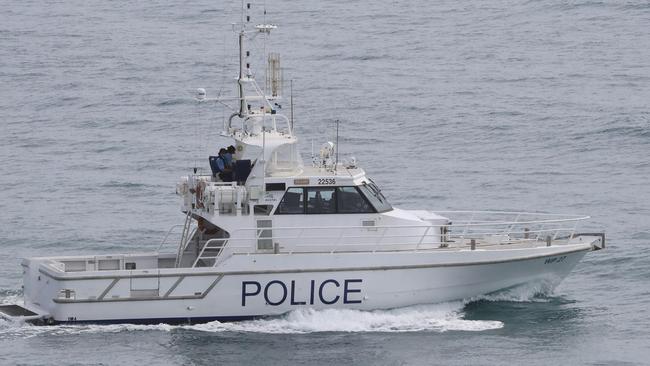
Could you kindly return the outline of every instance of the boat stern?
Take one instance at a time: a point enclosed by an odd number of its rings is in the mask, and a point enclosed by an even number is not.
[[[48,309],[54,304],[48,298],[48,289],[49,283],[42,282],[39,273],[40,261],[31,259],[24,259],[21,264],[23,268],[23,278],[24,300],[22,305],[16,304],[0,304],[0,318],[12,322],[27,322],[41,324],[47,324],[51,319],[50,311]]]

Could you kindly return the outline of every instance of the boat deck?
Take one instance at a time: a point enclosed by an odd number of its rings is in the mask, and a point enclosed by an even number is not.
[[[552,241],[544,241],[532,239],[494,242],[483,240],[464,239],[452,240],[435,246],[429,245],[385,248],[377,247],[348,247],[340,246],[335,250],[331,247],[325,247],[309,246],[309,248],[294,248],[290,251],[266,252],[245,251],[241,250],[231,251],[226,255],[256,255],[271,256],[275,254],[289,255],[294,254],[341,254],[352,253],[356,254],[365,253],[371,255],[375,253],[393,253],[415,252],[422,253],[476,251],[497,251],[530,249],[551,246],[557,247],[567,245],[592,243],[594,250],[603,249],[605,242],[603,233],[590,233],[588,234],[575,234],[572,238]],[[215,261],[190,261],[176,267],[174,264],[176,256],[174,253],[153,253],[123,254],[92,256],[49,257],[33,258],[40,261],[52,270],[61,273],[108,271],[116,271],[126,270],[145,274],[152,270],[179,268],[208,267],[216,266]],[[17,308],[7,307],[5,313],[22,311]],[[201,257],[195,253],[195,259]]]
[[[18,305],[12,304],[10,305],[0,305],[0,313],[2,313],[11,317],[15,317],[34,316],[38,315],[38,314],[31,311]]]

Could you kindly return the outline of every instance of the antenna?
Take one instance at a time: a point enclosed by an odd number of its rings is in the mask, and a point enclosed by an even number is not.
[[[266,167],[265,148],[265,134],[266,130],[263,125],[262,128],[262,162],[261,160],[262,166],[262,177],[263,181],[265,181],[266,173]]]
[[[242,31],[245,25],[244,19],[245,19],[245,10],[244,4],[245,6],[245,1],[243,0],[241,2],[241,25]]]
[[[291,78],[290,83],[290,116],[291,132],[293,135],[294,127],[294,113],[293,94],[292,92],[293,88],[293,81]],[[312,158],[313,156],[313,143],[312,145]]]
[[[268,32],[264,32],[262,35],[263,51],[262,55],[267,55],[267,38]],[[266,5],[264,1],[263,8],[263,24],[266,24]],[[268,86],[269,88],[268,82],[264,90],[264,95],[268,95]],[[265,77],[268,81],[269,75],[269,70],[267,69],[265,73]],[[268,55],[269,59],[269,64],[272,62],[271,59],[274,56],[270,54]],[[277,66],[279,67],[279,56],[278,54]]]
[[[239,110],[239,117],[243,119],[246,109],[246,102],[245,98],[243,85],[244,71],[244,53],[243,49],[244,37],[244,32],[242,29],[239,34],[239,67],[238,90],[238,94],[240,103]]]
[[[337,118],[336,123],[336,157],[334,170],[336,173],[339,157],[339,126],[340,122]]]

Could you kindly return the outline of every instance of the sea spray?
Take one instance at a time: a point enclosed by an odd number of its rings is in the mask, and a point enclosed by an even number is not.
[[[318,310],[306,308],[293,311],[282,316],[248,321],[223,323],[216,321],[204,324],[172,326],[167,324],[147,325],[118,324],[114,325],[95,325],[91,324],[48,326],[38,326],[0,322],[0,337],[15,336],[26,338],[42,335],[61,335],[99,333],[112,333],[142,331],[159,331],[168,332],[178,330],[189,330],[205,332],[238,332],[276,334],[291,334],[325,332],[406,332],[429,331],[437,332],[454,331],[482,331],[503,328],[503,322],[491,320],[464,320],[463,308],[466,302],[458,301],[445,303],[413,306],[398,309],[367,311],[344,309],[332,309]]]
[[[551,294],[555,286],[555,283],[543,282],[537,282],[533,283],[528,283],[512,287],[488,294],[474,297],[465,301],[468,303],[480,300],[498,302],[498,301],[511,302],[547,302],[548,300],[547,296]]]

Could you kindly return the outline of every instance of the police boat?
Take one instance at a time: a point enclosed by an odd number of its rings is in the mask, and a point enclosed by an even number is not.
[[[588,252],[604,248],[606,239],[602,233],[579,233],[576,226],[589,217],[533,213],[406,210],[394,207],[355,161],[339,162],[335,143],[324,143],[317,157],[305,165],[300,157],[291,119],[278,112],[281,78],[278,54],[268,54],[268,94],[256,83],[243,43],[259,35],[267,37],[276,25],[243,26],[237,32],[239,39],[239,70],[236,99],[239,108],[225,121],[223,136],[232,139],[235,150],[226,165],[216,157],[210,157],[211,175],[195,170],[180,179],[176,187],[185,221],[169,230],[158,251],[150,253],[43,257],[23,259],[24,304],[0,305],[0,318],[44,324],[77,323],[191,323],[214,321],[232,321],[279,315],[301,308],[325,309],[340,308],[364,310],[385,309],[463,299],[531,283],[552,290]],[[164,251],[173,236],[179,237],[177,249]],[[205,90],[199,88],[197,99],[208,102]]]

